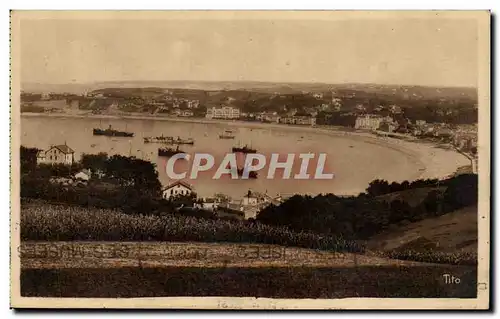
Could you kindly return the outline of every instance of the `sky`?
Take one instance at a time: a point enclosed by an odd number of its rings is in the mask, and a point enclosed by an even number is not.
[[[166,14],[162,19],[21,19],[20,27],[21,82],[52,83],[87,83],[105,81],[169,81],[182,80],[205,81],[239,81],[361,83],[441,86],[477,86],[478,74],[478,35],[477,19],[346,19],[342,20],[280,19],[169,19]]]

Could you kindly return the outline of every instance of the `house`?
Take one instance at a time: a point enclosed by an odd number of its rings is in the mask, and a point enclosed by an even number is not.
[[[73,184],[73,180],[71,178],[63,177],[51,177],[49,180],[50,183],[55,184],[66,186],[71,185]]]
[[[58,145],[50,147],[44,154],[45,160],[44,158],[44,163],[55,164],[64,164],[69,165],[73,164],[74,160],[74,150],[65,144],[63,145]]]
[[[91,170],[89,169],[84,169],[79,172],[75,174],[75,179],[83,181],[89,181],[91,177]]]
[[[426,121],[424,120],[416,120],[415,123],[416,126],[424,126],[426,123]]]
[[[331,101],[333,106],[338,107],[340,108],[342,105],[342,99],[336,97],[332,97],[332,101]]]
[[[355,106],[355,109],[360,111],[364,111],[362,112],[366,111],[366,106],[362,104],[359,104]]]
[[[402,108],[399,106],[395,105],[391,105],[389,108],[390,112],[394,114],[398,114],[402,113]]]
[[[180,110],[178,114],[178,116],[183,117],[192,117],[194,116],[194,112],[190,110]]]
[[[37,153],[37,162],[38,164],[43,163],[45,163],[45,151],[41,150],[40,149]]]
[[[393,132],[397,129],[397,125],[395,123],[386,121],[382,121],[379,126],[378,130],[391,133],[392,132]]]
[[[362,129],[377,130],[384,119],[379,115],[367,114],[368,115],[358,116],[355,121],[355,129]]]
[[[257,205],[261,203],[265,200],[265,198],[264,194],[257,192],[253,192],[250,190],[248,190],[247,194],[245,194],[244,198],[243,196],[242,205],[246,206],[251,205]]]
[[[296,113],[295,115],[283,117],[279,118],[279,123],[285,124],[304,125],[309,125],[313,126],[316,125],[316,118],[313,116],[309,114],[302,114]]]
[[[261,112],[255,116],[257,120],[259,120],[263,122],[272,123],[279,123],[280,116],[276,113],[278,112]]]
[[[215,198],[203,198],[199,203],[195,203],[195,207],[201,209],[209,210],[214,211],[218,208],[219,201]]]
[[[251,206],[243,207],[244,218],[246,219],[250,219],[251,218],[256,219],[258,212],[264,207],[260,207],[260,205],[255,205],[257,206]]]
[[[187,102],[187,107],[191,109],[191,108],[195,108],[195,109],[199,107],[199,101],[197,100],[191,100]]]
[[[235,108],[228,106],[223,106],[219,108],[215,107],[214,107],[207,109],[206,116],[207,119],[236,119],[240,118],[241,113],[239,108]]]
[[[267,206],[271,204],[279,204],[279,202],[271,197],[266,193],[254,192],[250,190],[246,194],[241,201],[241,209],[244,213],[245,219],[256,218],[258,212]]]
[[[181,180],[179,180],[170,184],[164,188],[162,192],[164,200],[165,199],[169,199],[176,196],[187,196],[192,194],[193,192],[193,187],[189,184],[188,183]]]

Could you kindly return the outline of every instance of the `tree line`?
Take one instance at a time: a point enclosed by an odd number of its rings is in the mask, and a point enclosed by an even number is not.
[[[445,214],[461,208],[477,204],[478,184],[476,174],[463,174],[439,182],[439,188],[436,180],[421,180],[413,182],[394,183],[390,184],[386,181],[377,180],[372,182],[365,193],[350,197],[339,197],[331,194],[312,196],[295,195],[278,206],[272,205],[265,208],[258,213],[256,220],[265,224],[286,226],[296,231],[310,231],[332,235],[337,235],[349,239],[366,239],[391,227]],[[420,188],[428,188],[427,195],[415,206],[411,206],[409,202],[399,198],[391,200],[382,196],[386,194],[403,191],[412,192]]]

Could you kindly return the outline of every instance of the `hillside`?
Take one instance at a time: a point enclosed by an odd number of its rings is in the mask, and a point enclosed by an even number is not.
[[[412,207],[416,207],[417,206],[424,201],[426,197],[431,191],[438,190],[444,193],[447,187],[423,187],[401,191],[391,193],[379,196],[377,198],[388,203],[398,200],[406,202]]]
[[[302,91],[315,92],[344,91],[352,93],[360,92],[381,94],[391,96],[399,96],[403,98],[419,98],[424,97],[428,99],[441,98],[464,99],[462,98],[477,100],[477,90],[473,88],[451,87],[428,87],[422,86],[351,83],[333,84],[309,82],[305,83],[281,83],[250,81],[221,81],[217,82],[199,81],[116,81],[114,82],[78,83],[58,84],[26,83],[21,84],[22,90],[29,92],[82,93],[86,91],[112,87],[129,88],[143,88],[147,87],[200,90],[208,91],[231,90],[239,90],[268,93],[292,94],[301,93]]]
[[[403,226],[397,228],[383,233],[373,237],[367,244],[367,248],[371,250],[381,250],[385,251],[410,249],[415,250],[425,250],[430,249],[441,252],[451,252],[460,251],[473,252],[477,251],[477,241],[478,237],[477,220],[477,206],[471,206],[434,218],[430,218]]]

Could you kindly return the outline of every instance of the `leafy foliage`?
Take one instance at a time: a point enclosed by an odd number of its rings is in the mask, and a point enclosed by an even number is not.
[[[401,190],[411,191],[427,186],[437,186],[437,180],[421,180],[413,182],[394,183],[390,184],[386,181],[376,180],[371,183],[367,190],[368,194],[362,194],[356,197],[341,198],[331,194],[313,197],[296,195],[278,206],[271,205],[260,211],[257,216],[257,221],[271,225],[288,227],[296,231],[311,231],[319,233],[342,236],[351,239],[366,239],[394,225],[417,221],[430,217],[438,216],[477,203],[477,175],[471,174],[463,174],[438,183],[447,189],[444,192],[438,189],[430,190],[423,201],[415,207],[403,200],[388,200],[378,196]]]

